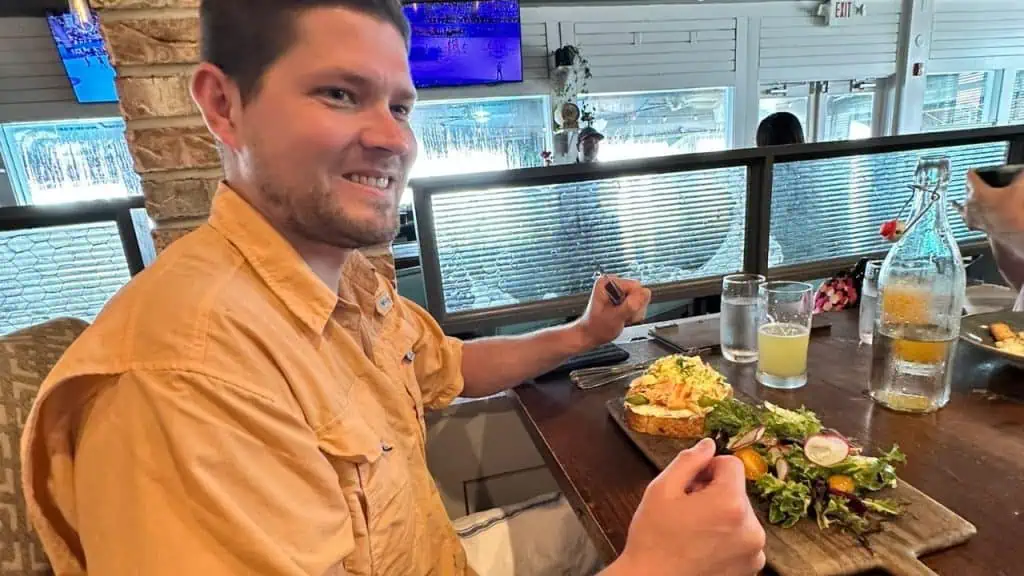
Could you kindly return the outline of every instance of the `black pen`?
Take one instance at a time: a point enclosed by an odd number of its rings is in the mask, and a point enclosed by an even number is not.
[[[615,306],[620,306],[624,301],[624,295],[622,291],[610,277],[604,287],[604,288],[611,302]]]

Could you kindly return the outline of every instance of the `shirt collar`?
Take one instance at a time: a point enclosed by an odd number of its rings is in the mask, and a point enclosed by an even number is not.
[[[337,292],[329,288],[312,270],[284,237],[254,208],[225,183],[221,183],[213,201],[209,221],[210,226],[220,233],[237,249],[267,286],[301,322],[317,335],[321,335],[338,302]]]

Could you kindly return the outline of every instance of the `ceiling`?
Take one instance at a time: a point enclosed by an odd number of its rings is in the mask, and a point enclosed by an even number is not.
[[[43,16],[50,11],[66,11],[68,8],[68,0],[0,0],[0,17],[25,16]]]

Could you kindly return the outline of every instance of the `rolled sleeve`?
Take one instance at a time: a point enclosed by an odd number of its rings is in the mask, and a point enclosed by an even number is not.
[[[294,413],[252,393],[202,375],[169,371],[124,373],[99,393],[81,424],[74,469],[77,526],[90,573],[109,575],[134,574],[262,574],[269,575],[344,574],[343,561],[354,549],[351,518],[333,468],[319,450],[314,432]]]
[[[441,327],[430,314],[414,303],[405,300],[406,307],[420,329],[414,349],[416,355],[414,363],[416,375],[425,408],[435,410],[446,407],[463,392],[464,384],[462,368],[463,345],[462,341],[445,335]]]

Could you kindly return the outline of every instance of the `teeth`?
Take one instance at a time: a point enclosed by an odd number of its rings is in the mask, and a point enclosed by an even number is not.
[[[390,183],[391,179],[387,177],[375,177],[356,174],[350,174],[346,176],[346,178],[356,183],[366,186],[381,189],[387,189]]]

